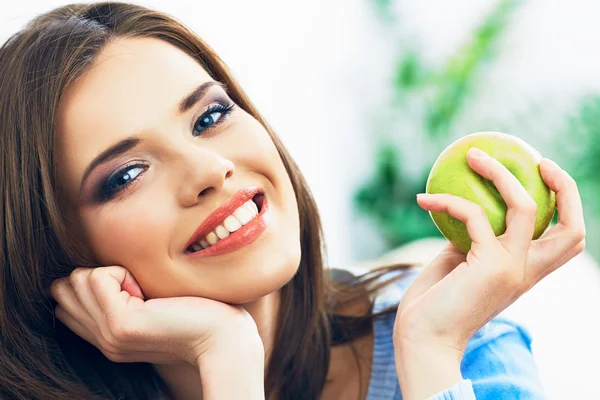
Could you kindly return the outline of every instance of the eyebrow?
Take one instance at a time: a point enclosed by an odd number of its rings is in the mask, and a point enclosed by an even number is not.
[[[225,84],[217,81],[209,81],[203,83],[193,90],[180,101],[178,107],[178,111],[179,115],[183,114],[194,106],[199,100],[203,98],[209,89],[213,86],[220,86],[223,90],[227,91],[227,88]]]
[[[139,145],[143,141],[141,138],[133,136],[120,141],[107,149],[94,158],[94,160],[89,164],[84,173],[81,183],[79,192],[81,197],[82,191],[86,181],[91,172],[99,165],[109,161],[123,154]]]
[[[81,196],[82,191],[86,181],[91,172],[98,166],[115,158],[138,146],[144,140],[136,136],[132,136],[122,140],[111,146],[95,157],[92,161],[86,168],[83,175],[79,191]],[[177,107],[178,115],[185,113],[204,97],[208,91],[213,86],[219,86],[227,92],[227,88],[225,84],[217,81],[208,81],[201,84],[180,100]]]

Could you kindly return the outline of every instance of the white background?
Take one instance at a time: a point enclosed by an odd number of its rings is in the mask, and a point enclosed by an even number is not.
[[[276,130],[303,171],[320,207],[327,241],[330,265],[340,265],[381,254],[382,245],[374,229],[351,219],[350,198],[357,185],[371,173],[373,144],[369,138],[377,121],[373,115],[388,103],[390,72],[397,55],[399,31],[385,27],[375,17],[370,0],[344,0],[288,2],[278,1],[154,1],[136,3],[171,13],[203,37],[223,57],[252,99]],[[589,89],[600,89],[600,25],[598,19],[600,3],[593,0],[538,0],[527,2],[516,16],[506,38],[502,55],[488,76],[481,103],[472,105],[472,113],[492,111],[499,118],[524,112],[531,103],[541,99],[551,102],[553,115],[569,109],[577,95]],[[578,265],[533,289],[521,303],[522,314],[534,329],[534,349],[544,384],[553,399],[600,398],[599,380],[600,334],[600,280],[590,258],[580,257]],[[439,0],[398,1],[396,9],[401,32],[413,34],[404,38],[413,41],[432,65],[439,64],[459,46],[495,2],[476,0],[443,1]],[[0,40],[4,41],[33,16],[69,1],[28,1],[0,4]]]

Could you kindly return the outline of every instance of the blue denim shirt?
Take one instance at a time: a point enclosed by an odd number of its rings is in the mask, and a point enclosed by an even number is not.
[[[469,342],[460,368],[464,379],[454,386],[431,397],[427,400],[481,400],[546,399],[531,351],[531,336],[523,326],[501,316],[497,316],[476,333]],[[367,396],[367,400],[400,400],[402,397],[396,373],[392,337],[395,314],[391,313],[384,318],[374,321],[374,349],[372,373]],[[391,285],[389,289],[375,297],[374,312],[384,309],[399,302],[408,286],[421,270],[411,270],[403,279]]]

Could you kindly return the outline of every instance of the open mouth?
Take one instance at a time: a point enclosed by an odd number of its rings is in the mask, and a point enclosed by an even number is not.
[[[196,253],[209,248],[223,240],[231,236],[232,238],[241,234],[248,230],[247,225],[251,224],[261,213],[265,199],[264,193],[258,193],[252,199],[247,201],[235,210],[222,221],[210,232],[204,236],[199,238],[186,249],[185,253]]]

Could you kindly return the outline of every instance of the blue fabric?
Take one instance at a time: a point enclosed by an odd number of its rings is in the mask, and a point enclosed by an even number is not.
[[[483,400],[546,399],[531,351],[531,336],[525,327],[499,315],[483,327],[469,341],[461,366],[463,379],[454,386],[432,396],[427,400]],[[402,399],[395,368],[392,336],[395,314],[391,313],[374,322],[374,349],[372,373],[368,391],[367,400],[398,400]],[[409,285],[421,270],[416,268],[375,298],[374,313],[398,303]]]

